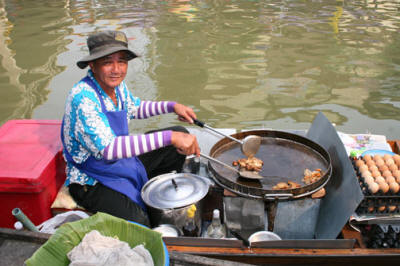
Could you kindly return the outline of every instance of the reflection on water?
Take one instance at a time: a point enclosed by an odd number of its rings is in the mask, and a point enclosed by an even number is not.
[[[56,63],[57,55],[65,51],[65,42],[64,38],[67,33],[63,28],[66,24],[65,17],[64,3],[55,1],[46,5],[42,3],[34,1],[25,1],[21,4],[20,1],[7,1],[1,0],[0,5],[0,57],[1,97],[0,118],[2,123],[10,119],[31,118],[34,109],[45,102],[49,93],[48,84],[51,79],[63,70]]]
[[[246,128],[306,129],[320,110],[341,130],[354,133],[372,132],[386,135],[390,138],[400,138],[400,35],[400,4],[397,0],[353,1],[250,1],[246,0],[232,1],[219,0],[199,1],[89,1],[85,0],[39,1],[0,0],[0,66],[1,104],[0,123],[17,118],[61,119],[65,97],[71,86],[86,73],[75,66],[75,62],[87,53],[85,42],[89,33],[104,29],[118,29],[127,33],[132,48],[142,56],[130,62],[127,83],[136,95],[145,99],[163,99],[174,100],[190,105],[197,111],[198,117],[215,127]],[[170,123],[178,123],[173,115],[139,122],[138,128],[166,126]]]

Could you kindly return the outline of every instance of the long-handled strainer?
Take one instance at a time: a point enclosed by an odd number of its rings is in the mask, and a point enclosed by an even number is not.
[[[241,177],[249,179],[261,179],[264,177],[260,175],[255,171],[239,170],[225,163],[207,155],[200,153],[200,157],[201,156],[209,160],[217,163],[229,169],[238,173]]]
[[[239,140],[229,135],[223,133],[209,126],[203,122],[196,119],[193,119],[194,123],[195,124],[203,128],[206,128],[214,132],[230,139],[234,141],[239,143],[241,145],[241,149],[242,153],[248,157],[253,157],[257,152],[258,151],[261,144],[261,136],[251,135],[246,136],[243,140]]]

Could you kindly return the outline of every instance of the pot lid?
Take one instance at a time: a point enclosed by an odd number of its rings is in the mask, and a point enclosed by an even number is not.
[[[189,173],[168,173],[153,178],[146,183],[142,189],[141,194],[143,201],[149,206],[159,209],[169,209],[183,207],[197,202],[203,198],[208,192],[210,182],[206,178]]]

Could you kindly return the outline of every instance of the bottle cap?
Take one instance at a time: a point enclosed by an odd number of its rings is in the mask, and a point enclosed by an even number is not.
[[[193,218],[195,214],[195,212],[197,209],[195,205],[193,204],[192,204],[187,212],[187,217],[189,218]]]
[[[16,230],[20,230],[23,229],[23,224],[19,221],[18,221],[14,223],[14,227]]]
[[[214,209],[213,212],[213,217],[218,218],[220,217],[220,213],[219,209]]]

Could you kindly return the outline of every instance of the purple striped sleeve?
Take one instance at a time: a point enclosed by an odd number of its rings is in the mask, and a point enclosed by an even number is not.
[[[117,138],[115,139],[114,148],[112,153],[112,157],[114,158],[117,158],[118,152],[117,154],[118,148],[118,140]]]
[[[177,102],[173,102],[169,101],[171,102],[167,102],[167,112],[169,113],[174,112],[174,107],[176,103]]]
[[[123,137],[121,139],[122,152],[122,156],[123,158],[127,158],[126,143],[126,139],[127,138]]]
[[[167,110],[165,110],[164,104],[165,103],[161,102],[161,112],[163,113],[167,113]]]
[[[116,137],[103,151],[103,156],[105,160],[112,160],[132,157],[160,148],[171,145],[171,140],[172,132],[170,129],[165,131],[160,131],[147,134],[144,134],[126,137],[122,136]],[[138,147],[135,148],[134,139],[137,139],[137,143]],[[127,152],[127,146],[129,146],[131,153]],[[146,146],[146,151],[144,150],[144,146]],[[120,141],[121,145],[117,145]],[[153,142],[150,142],[152,138]],[[145,143],[142,143],[144,139]],[[153,145],[150,144],[153,143]]]
[[[143,135],[139,135],[137,136],[138,140],[139,150],[140,154],[143,154],[144,152],[144,150],[142,138]]]
[[[154,102],[150,102],[148,107],[149,109],[149,115],[148,113],[149,117],[150,117],[155,115],[156,114],[152,112],[154,104]]]
[[[151,134],[146,134],[145,137],[147,149],[147,152],[153,150],[151,149],[150,138],[151,136],[149,135],[154,135],[153,133]]]
[[[171,141],[172,131],[170,130],[165,130],[167,131],[162,131],[163,138],[163,142],[164,146],[166,146],[171,145]]]
[[[139,119],[143,119],[154,116],[158,115],[163,114],[174,112],[174,107],[176,103],[177,102],[167,101],[154,102],[152,101],[141,101],[137,111],[138,112],[137,117]]]

